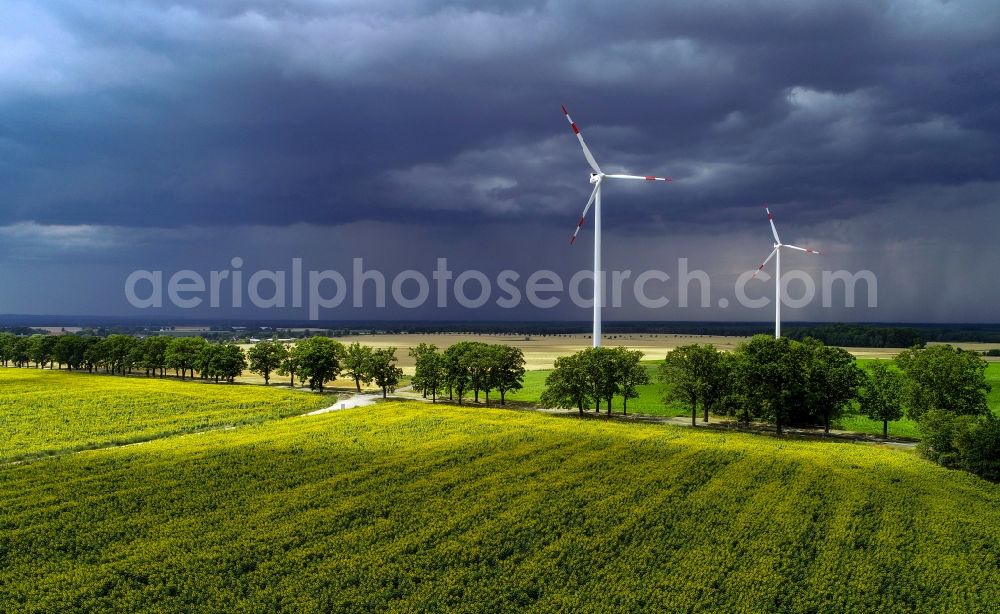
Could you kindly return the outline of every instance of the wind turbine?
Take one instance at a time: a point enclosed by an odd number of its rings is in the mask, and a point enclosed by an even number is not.
[[[593,313],[593,347],[601,347],[601,303],[603,296],[601,274],[601,187],[604,179],[626,179],[648,181],[657,181],[672,182],[671,177],[642,176],[619,174],[605,174],[600,168],[586,144],[579,129],[576,124],[571,118],[565,106],[562,106],[562,110],[574,133],[577,137],[583,150],[584,155],[593,172],[590,176],[590,183],[594,184],[594,188],[585,207],[570,241],[572,246],[584,222],[587,214],[592,204],[594,205],[594,290]]]
[[[769,255],[754,273],[751,279],[755,278],[773,256],[776,258],[776,269],[775,278],[776,282],[775,301],[775,339],[780,338],[781,328],[780,312],[781,302],[780,252],[782,247],[819,255],[824,255],[816,250],[781,243],[773,219],[773,215],[765,204],[765,208],[771,228],[774,239],[774,246],[772,251]]]

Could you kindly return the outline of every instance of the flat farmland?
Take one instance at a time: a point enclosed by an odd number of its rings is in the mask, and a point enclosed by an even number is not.
[[[408,373],[412,373],[413,361],[407,355],[408,349],[422,343],[434,344],[442,349],[462,341],[478,341],[486,343],[501,343],[518,347],[524,352],[527,370],[551,369],[557,357],[568,355],[591,346],[590,334],[564,335],[536,335],[447,333],[436,334],[361,335],[337,338],[344,343],[357,342],[375,347],[397,347],[400,364]],[[603,336],[603,346],[625,346],[643,351],[647,359],[660,359],[669,351],[677,346],[695,343],[711,343],[721,349],[732,349],[748,337],[724,336],[630,334],[616,335]]]

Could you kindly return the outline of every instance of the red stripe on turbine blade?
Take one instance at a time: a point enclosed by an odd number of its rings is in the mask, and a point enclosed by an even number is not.
[[[655,181],[657,178],[654,176],[645,176],[645,180],[648,181]]]
[[[571,126],[575,134],[580,134],[580,131],[575,123],[576,122],[571,122]]]
[[[672,178],[670,177],[666,177],[664,180],[667,182],[672,182]]]
[[[578,222],[578,228],[583,226],[585,221],[585,218],[583,217],[582,216]]]
[[[561,105],[561,108],[564,114],[567,115],[568,115],[568,111],[565,106],[566,105]]]
[[[573,245],[575,241],[576,237],[576,234],[575,234],[571,237],[570,244],[571,245]]]

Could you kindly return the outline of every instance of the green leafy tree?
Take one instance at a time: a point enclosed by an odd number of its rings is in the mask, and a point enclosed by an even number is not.
[[[5,332],[0,333],[0,361],[4,367],[7,367],[13,359],[17,337],[11,333]]]
[[[125,359],[125,369],[127,373],[132,373],[132,369],[144,368],[144,364],[146,351],[146,345],[147,339],[143,339],[129,336],[128,348]],[[145,368],[145,375],[149,376],[149,370]]]
[[[758,417],[775,424],[777,434],[783,434],[783,428],[795,415],[803,415],[806,411],[808,392],[807,352],[800,343],[784,338],[776,339],[767,335],[757,335],[737,347],[733,373],[734,384],[738,389],[738,395],[744,404],[743,413],[749,418],[753,412]]]
[[[269,385],[270,374],[279,370],[286,359],[288,354],[287,347],[280,342],[272,340],[265,340],[256,343],[248,349],[246,356],[249,370],[260,375],[265,379],[265,386]]]
[[[105,346],[102,339],[93,335],[92,337],[85,337],[86,343],[86,348],[84,352],[84,365],[91,374],[104,364],[104,354]]]
[[[709,413],[725,413],[728,409],[727,404],[734,405],[733,374],[736,357],[732,352],[717,351],[712,367],[708,374],[708,382],[703,391],[702,401],[703,413],[703,422],[709,422]]]
[[[583,350],[582,359],[587,368],[590,387],[590,396],[595,402],[595,411],[599,413],[601,400],[605,400],[608,412],[610,416],[613,398],[620,391],[615,353],[611,348],[599,347]]]
[[[920,349],[916,348],[904,351],[896,357],[896,363],[907,376],[907,404],[911,418],[920,421],[924,413],[932,409],[939,409],[958,415],[983,415],[989,412],[987,397],[990,387],[985,378],[986,363],[978,353],[967,351],[947,345],[938,345]]]
[[[704,407],[704,422],[709,421],[708,412],[726,395],[730,374],[729,362],[713,345],[692,344],[678,347],[668,353],[664,361],[659,368],[659,377],[666,387],[665,402],[681,401],[690,405],[692,425],[696,424],[699,403]]]
[[[397,359],[395,355],[396,347],[373,349],[369,363],[369,368],[373,380],[382,390],[383,398],[387,398],[388,392],[394,392],[402,377],[404,372],[396,364]]]
[[[465,355],[471,351],[470,342],[459,342],[447,348],[443,354],[443,363],[445,374],[445,381],[449,391],[449,398],[453,399],[457,395],[459,405],[463,403],[464,394],[470,387],[471,380],[470,361]]]
[[[80,368],[84,362],[84,353],[86,349],[86,343],[83,338],[72,335],[63,335],[58,338],[53,351],[53,360],[59,364],[65,364],[70,371]]]
[[[106,373],[110,373],[110,369],[111,363],[109,357],[109,346],[107,338],[97,338],[97,342],[90,347],[87,352],[87,361],[94,363],[94,370],[103,369]]]
[[[277,372],[281,375],[286,375],[290,377],[290,387],[294,388],[295,382],[295,376],[299,371],[299,357],[294,351],[294,345],[290,349],[286,344],[286,356],[283,360]]]
[[[216,346],[218,349],[213,357],[212,366],[212,371],[217,383],[220,378],[231,383],[246,369],[247,363],[245,355],[242,349],[237,345],[230,343],[224,343]]]
[[[201,379],[214,379],[217,383],[219,375],[217,368],[218,364],[218,356],[221,350],[221,345],[214,343],[207,343],[200,350],[194,365],[194,369],[197,370]]]
[[[992,414],[987,414],[968,422],[965,428],[961,429],[956,433],[953,441],[954,447],[960,457],[960,466],[965,470],[995,482],[1000,482],[1000,420]]]
[[[540,402],[544,407],[559,408],[577,408],[582,416],[584,406],[590,403],[592,389],[588,367],[586,363],[584,352],[579,352],[572,355],[560,357],[555,360],[554,367],[545,379],[545,389],[541,395]]]
[[[137,357],[142,354],[136,350],[141,344],[137,339],[129,335],[119,334],[112,334],[103,340],[105,347],[104,351],[105,365],[110,373],[124,375],[131,370]]]
[[[961,464],[961,456],[955,445],[960,433],[968,427],[971,417],[940,409],[928,409],[921,414],[920,424],[921,439],[917,446],[917,450],[920,455],[928,459],[950,468],[958,468]]]
[[[179,337],[171,340],[168,346],[165,356],[165,363],[168,368],[174,369],[176,374],[179,370],[182,381],[188,373],[193,379],[195,367],[199,360],[201,352],[208,343],[205,339],[198,337]]]
[[[68,363],[71,357],[70,346],[72,342],[64,340],[73,337],[72,335],[62,335],[54,337],[55,341],[52,346],[51,363],[54,368],[62,369],[63,365],[67,365],[67,369],[72,369]]]
[[[501,398],[501,405],[505,404],[506,392],[522,389],[525,370],[525,362],[522,350],[516,347],[501,344],[493,346],[491,354],[490,379],[495,388],[499,391]]]
[[[921,440],[917,447],[918,452],[923,456],[948,468],[962,469],[993,481],[1000,481],[1000,420],[991,414],[977,416],[957,414],[951,411],[939,409],[931,409],[922,414],[920,422]]]
[[[645,367],[641,363],[643,352],[636,350],[629,350],[623,346],[614,348],[617,375],[620,392],[623,398],[623,414],[627,414],[627,403],[629,398],[637,398],[639,394],[639,387],[650,383],[649,376]]]
[[[167,336],[157,335],[145,339],[143,347],[142,367],[149,373],[163,377],[167,362],[166,358],[168,349],[170,345],[170,340]]]
[[[496,372],[499,345],[493,344],[484,344],[479,353],[479,361],[483,370],[481,387],[485,395],[485,405],[488,407],[490,403],[490,393],[496,386],[497,370]]]
[[[82,368],[86,368],[88,373],[92,373],[97,369],[100,364],[100,357],[101,337],[93,336],[82,337],[84,343]]]
[[[305,339],[297,343],[292,351],[297,357],[300,379],[308,379],[310,388],[323,392],[325,383],[337,378],[341,371],[340,362],[343,345],[327,337],[316,336]]]
[[[888,422],[902,419],[904,410],[903,403],[905,391],[905,384],[903,376],[900,372],[892,370],[886,362],[878,361],[871,364],[866,373],[866,381],[859,395],[859,408],[861,413],[873,420],[881,421],[883,425],[883,438],[888,439]]]
[[[437,366],[437,362],[433,357],[437,355],[437,348],[434,344],[421,343],[410,349],[408,355],[414,359],[415,367],[414,375],[410,381],[414,389],[420,391],[424,398],[435,392],[431,387],[431,380],[436,380],[434,370]]]
[[[361,383],[367,385],[371,383],[372,379],[369,362],[371,360],[372,348],[368,346],[361,345],[360,343],[354,342],[344,348],[342,359],[342,368],[348,377],[354,380],[357,392],[361,392]]]
[[[51,361],[55,343],[58,339],[53,336],[41,334],[34,334],[29,337],[29,351],[31,359],[35,364],[35,367],[44,369]]]
[[[478,403],[479,399],[479,392],[483,390],[488,384],[490,360],[489,346],[481,342],[466,342],[465,348],[462,354],[462,358],[465,362],[467,371],[469,375],[469,385],[472,389],[474,394],[474,402]]]
[[[421,361],[423,366],[422,371],[422,381],[421,386],[425,392],[430,391],[432,402],[436,402],[437,394],[445,389],[447,378],[447,372],[445,368],[444,358],[441,353],[436,351],[422,356]]]
[[[30,342],[28,337],[18,336],[13,344],[12,355],[11,359],[17,367],[26,367],[30,359]]]
[[[835,420],[849,411],[865,378],[865,374],[857,367],[856,360],[851,354],[842,348],[826,346],[814,339],[807,339],[801,343],[801,347],[807,354],[807,396],[806,401],[808,410],[822,421],[824,432],[829,433],[831,421]]]

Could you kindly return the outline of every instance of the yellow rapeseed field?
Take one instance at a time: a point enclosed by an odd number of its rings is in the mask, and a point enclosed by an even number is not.
[[[905,452],[863,445],[796,441],[657,425],[629,424],[507,410],[392,402],[316,416],[286,418],[203,435],[170,437],[139,446],[90,451],[0,468],[0,611],[134,610],[187,611],[507,611],[517,608],[573,612],[643,611],[987,612],[1000,602],[1000,487],[964,473],[948,471]]]
[[[26,368],[0,368],[0,462],[87,448],[144,441],[172,434],[271,420],[334,404],[335,398],[301,391],[278,390],[255,386],[218,384],[139,377],[120,377]]]

